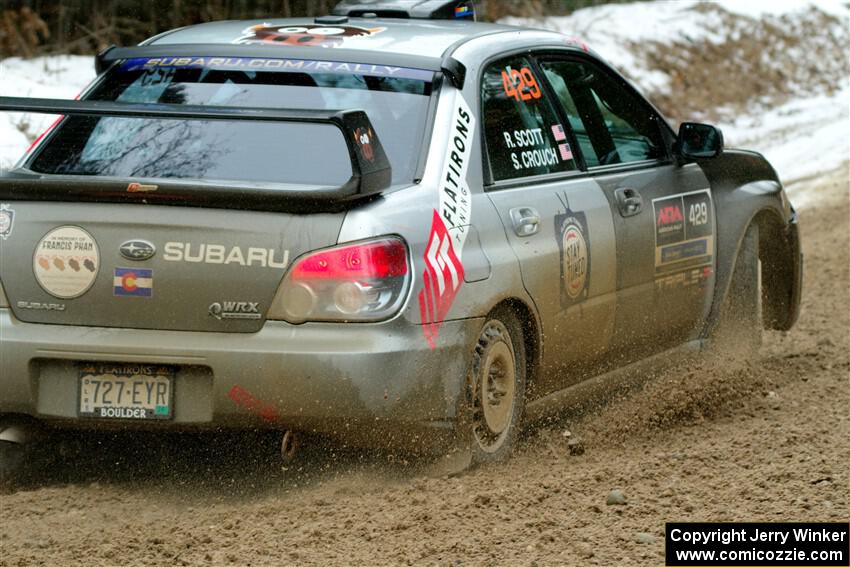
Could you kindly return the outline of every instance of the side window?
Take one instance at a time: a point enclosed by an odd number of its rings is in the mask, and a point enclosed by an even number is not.
[[[494,181],[575,170],[576,165],[566,136],[566,132],[526,57],[511,57],[491,65],[482,76],[482,111],[484,118],[483,125],[488,155]]]
[[[665,156],[664,145],[656,115],[645,103],[608,74],[584,62],[565,60],[541,61],[546,77],[557,94],[575,134],[586,163],[590,167],[659,159]]]

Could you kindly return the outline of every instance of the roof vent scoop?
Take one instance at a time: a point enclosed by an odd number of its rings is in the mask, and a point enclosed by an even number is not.
[[[470,0],[465,1],[459,0],[448,1],[444,0],[345,0],[336,5],[332,13],[339,16],[360,17],[370,13],[383,18],[400,18],[438,20],[475,20],[475,14],[474,2]]]
[[[324,25],[340,25],[345,24],[349,21],[347,16],[333,15],[327,15],[314,18],[314,23]]]

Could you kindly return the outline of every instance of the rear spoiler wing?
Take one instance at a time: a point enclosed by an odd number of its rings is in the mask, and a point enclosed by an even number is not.
[[[95,56],[95,70],[98,75],[103,74],[113,63],[139,58],[170,57],[241,57],[282,58],[279,46],[260,45],[209,44],[144,44],[136,46],[125,47],[109,46]],[[440,58],[417,55],[399,54],[384,51],[378,52],[340,48],[324,50],[320,59],[327,61],[385,65],[414,68],[443,73],[457,89],[463,89],[466,77],[466,67],[453,57],[450,49]],[[317,58],[315,48],[305,48],[289,45],[285,50],[285,57],[289,59],[302,59],[307,60]]]
[[[312,209],[325,209],[379,194],[390,186],[392,174],[390,163],[367,114],[361,110],[304,110],[193,105],[125,103],[106,101],[66,100],[12,97],[0,97],[0,111],[103,117],[153,118],[160,119],[289,122],[329,124],[341,129],[349,154],[353,174],[341,187],[328,187],[262,183],[258,184],[218,184],[194,180],[162,180],[119,179],[110,177],[36,174],[25,170],[0,176],[0,197],[11,199],[44,200],[63,200],[71,196],[81,200],[138,202],[268,210],[292,210],[294,201],[298,201]],[[360,139],[364,132],[369,132],[370,155],[364,155]],[[136,186],[155,187],[155,190],[133,191]],[[203,192],[196,190],[199,185],[205,188]]]

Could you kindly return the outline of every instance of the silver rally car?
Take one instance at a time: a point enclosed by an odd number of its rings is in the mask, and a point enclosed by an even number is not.
[[[758,153],[724,150],[721,132],[708,124],[683,123],[677,134],[654,107],[582,42],[556,33],[474,22],[464,2],[341,3],[330,17],[209,23],[167,32],[134,47],[106,49],[95,59],[99,76],[76,101],[0,97],[0,110],[63,115],[0,181],[0,475],[13,479],[30,439],[55,430],[268,428],[326,433],[354,443],[440,448],[466,444],[475,463],[509,456],[522,421],[566,400],[581,382],[718,336],[723,328],[740,331],[735,345],[758,346],[761,329],[789,329],[799,315],[802,263],[796,216],[773,169]]]

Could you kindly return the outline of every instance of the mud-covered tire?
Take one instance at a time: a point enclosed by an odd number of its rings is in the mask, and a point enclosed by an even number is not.
[[[725,302],[721,310],[719,323],[713,334],[716,352],[722,353],[738,353],[750,358],[757,356],[761,345],[763,328],[761,267],[759,257],[759,235],[758,226],[754,224],[747,229],[738,254]]]
[[[0,441],[0,493],[12,490],[17,486],[21,484],[22,479],[25,478],[26,456],[26,447],[18,443],[7,441]]]
[[[490,315],[483,326],[473,351],[467,384],[466,403],[462,434],[467,435],[470,446],[472,465],[503,461],[512,454],[519,434],[523,414],[526,384],[526,363],[522,327],[516,316],[508,310],[498,310]]]

